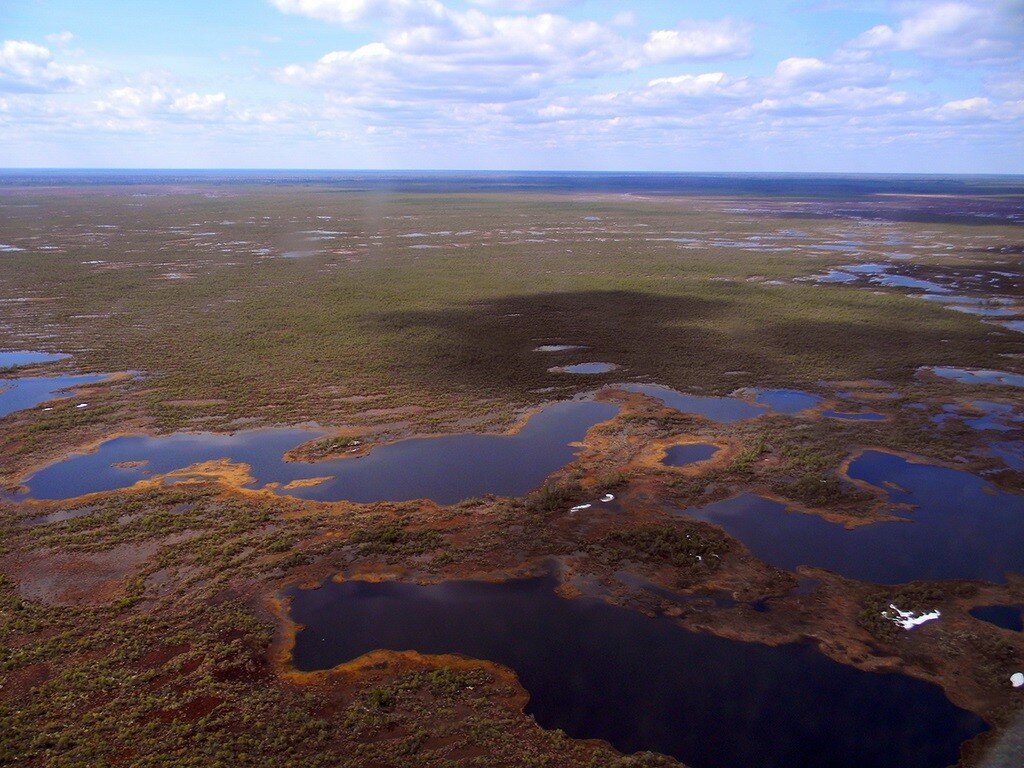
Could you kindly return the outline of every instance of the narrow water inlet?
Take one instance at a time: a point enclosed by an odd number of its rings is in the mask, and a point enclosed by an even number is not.
[[[908,461],[902,457],[878,451],[866,451],[849,464],[850,477],[886,490],[892,503],[914,505],[912,509],[895,512],[905,520],[864,524],[851,530],[812,514],[788,511],[782,503],[747,493],[702,507],[681,510],[677,513],[718,525],[749,548],[756,557],[791,572],[801,565],[819,567],[862,581],[891,584],[928,579],[977,579],[1003,583],[1008,572],[1024,573],[1024,496],[998,491],[978,477],[959,470]]]

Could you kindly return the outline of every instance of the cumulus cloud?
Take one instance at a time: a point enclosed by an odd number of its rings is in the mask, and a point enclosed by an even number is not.
[[[380,40],[355,49],[329,52],[313,63],[295,63],[279,69],[278,78],[289,84],[320,88],[336,97],[356,98],[364,107],[375,98],[390,111],[397,101],[430,103],[435,101],[495,103],[508,103],[539,97],[550,88],[655,64],[738,56],[749,52],[751,26],[730,19],[681,23],[674,29],[654,32],[644,40],[624,36],[619,25],[573,20],[554,14],[524,15],[493,15],[474,9],[455,11],[429,0],[275,0],[321,18],[344,23],[369,20],[371,5],[378,17],[389,21]],[[415,10],[417,23],[408,22]]]
[[[691,21],[681,23],[676,29],[651,32],[643,48],[645,60],[652,63],[727,57],[738,57],[748,55],[752,48],[750,37],[752,29],[751,25],[728,19],[713,21]]]
[[[1024,37],[1024,0],[973,0],[969,2],[932,2],[915,4],[913,12],[894,25],[876,25],[852,41],[852,47],[869,50],[908,51],[927,57],[980,60],[1021,57]]]
[[[443,20],[449,13],[447,8],[435,0],[270,0],[278,9],[286,13],[301,15],[334,23],[347,24],[355,24],[373,21],[385,21],[394,23],[411,24],[429,23],[433,21]]]
[[[1001,122],[1020,120],[1024,115],[1024,100],[996,103],[985,97],[977,96],[965,99],[949,101],[929,112],[938,120],[945,122],[967,122],[971,123],[997,121]]]
[[[28,41],[7,40],[0,43],[0,92],[34,92],[38,93],[65,90],[84,83],[96,71],[91,67],[84,65],[70,65],[57,62],[48,48]]]
[[[368,44],[355,50],[330,52],[310,65],[293,64],[282,69],[278,76],[287,83],[322,87],[336,93],[387,98],[513,101],[533,97],[554,84],[601,75],[624,68],[631,56],[619,37],[595,22],[575,22],[555,15],[494,17],[473,11],[451,17],[449,24],[402,29],[382,41]]]
[[[583,0],[470,0],[473,4],[494,9],[500,12],[533,12],[558,10],[580,4]]]
[[[847,86],[859,86],[866,87],[883,85],[893,77],[890,67],[870,61],[827,61],[811,57],[791,57],[778,62],[771,79],[773,86],[778,89],[788,91],[799,89],[817,90]]]
[[[1024,139],[1024,77],[1020,45],[1022,0],[902,0],[896,5],[872,6],[873,26],[829,55],[818,46],[781,49],[727,65],[716,62],[752,54],[757,29],[745,20],[725,18],[643,26],[646,14],[625,12],[586,21],[587,4],[566,0],[268,0],[281,11],[358,30],[363,43],[332,51],[328,48],[274,69],[252,58],[244,65],[262,77],[256,88],[243,77],[223,77],[223,69],[178,77],[172,71],[114,70],[89,65],[89,51],[71,50],[74,37],[63,33],[0,44],[0,148],[40,136],[94,136],[198,137],[230,142],[241,136],[274,136],[273,147],[379,146],[406,151],[419,145],[429,152],[473,145],[495,149],[518,141],[523,148],[581,146],[603,158],[610,147],[650,147],[654,157],[666,148],[714,144],[810,147],[841,140],[869,151],[885,142],[985,140],[1006,151]],[[571,18],[557,11],[577,4]]]

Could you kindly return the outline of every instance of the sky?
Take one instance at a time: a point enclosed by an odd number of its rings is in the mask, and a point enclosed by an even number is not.
[[[1024,173],[1024,0],[519,0],[0,0],[0,167],[447,169],[949,173]]]

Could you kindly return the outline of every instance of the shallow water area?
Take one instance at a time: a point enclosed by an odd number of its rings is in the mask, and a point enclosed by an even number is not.
[[[579,375],[592,375],[605,374],[619,369],[620,366],[612,363],[600,362],[590,362],[550,368],[548,372],[555,373],[561,373]]]
[[[580,345],[564,344],[548,344],[536,347],[533,351],[543,353],[553,353],[571,351],[586,348]]]
[[[247,464],[255,481],[253,489],[274,481],[283,485],[296,481],[329,478],[316,485],[279,492],[303,498],[327,501],[346,500],[359,503],[429,499],[443,505],[486,494],[521,496],[539,485],[548,475],[572,461],[577,449],[571,444],[583,439],[591,427],[616,415],[615,405],[576,399],[551,405],[534,414],[517,433],[509,435],[462,434],[409,439],[373,448],[368,454],[357,458],[338,458],[316,463],[283,461],[285,453],[322,435],[311,429],[274,429],[223,434],[179,433],[161,437],[133,436],[117,438],[101,444],[94,452],[74,455],[42,469],[22,482],[29,491],[18,499],[67,499],[95,492],[125,488],[147,478],[187,468],[196,463],[221,460]],[[130,465],[143,460],[146,466]]]
[[[992,453],[1003,461],[1006,466],[1015,471],[1024,472],[1024,442],[1020,441],[997,441],[988,443],[987,446]]]
[[[32,351],[0,351],[0,369],[11,368],[28,365],[50,363],[70,358],[70,355],[61,353],[51,353]]]
[[[943,413],[932,417],[931,422],[938,424],[943,424],[951,418],[960,418],[964,424],[977,431],[991,431],[1008,432],[1024,428],[1024,414],[1018,414],[1013,404],[979,400],[970,402],[971,411],[965,411],[956,405],[943,405]],[[973,411],[981,412],[980,416],[974,415]]]
[[[837,420],[848,421],[873,422],[885,421],[888,417],[883,414],[872,412],[843,412],[831,410],[826,410],[821,414],[826,418]]]
[[[919,368],[919,371],[926,371],[942,378],[954,380],[962,383],[999,385],[1017,387],[1024,387],[1024,374],[1017,374],[1003,371],[982,369],[969,369],[945,366]]]
[[[823,401],[821,397],[800,390],[784,389],[754,389],[756,403],[767,406],[777,413],[792,415],[814,408]]]
[[[885,287],[893,287],[919,289],[932,294],[946,294],[951,292],[951,289],[934,282],[901,275],[885,274],[872,277],[871,282],[876,283]]]
[[[691,443],[689,444],[677,445],[669,447],[661,461],[663,465],[671,467],[682,467],[710,460],[721,450],[718,446],[706,443]]]
[[[66,375],[50,377],[24,377],[13,379],[0,379],[0,418],[21,410],[29,409],[51,400],[71,397],[75,387],[98,383],[109,379],[107,375]]]
[[[906,520],[865,524],[850,530],[812,514],[787,511],[783,504],[749,493],[703,507],[683,510],[679,513],[715,524],[746,545],[756,557],[791,572],[801,565],[824,568],[850,578],[879,583],[898,583],[926,579],[978,579],[1003,583],[1006,572],[1024,573],[1024,497],[999,491],[978,477],[962,471],[908,461],[900,456],[869,450],[850,463],[850,477],[887,490],[891,503],[917,505],[912,509],[894,513]]]
[[[834,283],[845,284],[855,282],[860,278],[855,274],[839,270],[832,270],[822,275],[813,278],[816,282],[823,283]]]
[[[839,268],[844,271],[861,275],[879,275],[885,273],[891,266],[880,263],[862,263],[864,264],[845,265]]]
[[[628,383],[614,385],[617,389],[646,395],[659,400],[666,406],[684,413],[698,414],[718,423],[728,423],[760,416],[769,411],[766,406],[753,404],[743,399],[736,397],[703,396],[686,394],[661,385]]]
[[[694,768],[742,768],[763,766],[861,768],[933,768],[955,762],[960,743],[985,729],[980,719],[951,705],[938,687],[902,675],[866,673],[830,660],[808,645],[761,646],[687,631],[665,617],[655,618],[587,596],[566,600],[556,595],[557,577],[545,576],[499,583],[463,581],[426,586],[391,582],[329,581],[314,590],[288,589],[292,619],[303,627],[297,634],[292,658],[298,670],[326,669],[378,649],[413,650],[426,654],[455,654],[502,664],[514,670],[530,696],[526,709],[544,729],[560,728],[573,738],[602,738],[624,753],[652,750],[672,755]]]
[[[960,304],[950,305],[946,308],[956,311],[967,314],[984,317],[994,317],[998,318],[1013,317],[1021,313],[1016,309],[1011,307],[996,307],[976,305]]]

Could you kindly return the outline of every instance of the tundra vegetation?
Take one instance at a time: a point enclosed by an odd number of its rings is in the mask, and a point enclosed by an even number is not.
[[[35,468],[119,433],[232,430],[315,423],[331,433],[302,452],[314,460],[411,436],[511,429],[534,407],[626,381],[649,381],[696,394],[725,396],[744,387],[787,387],[822,396],[817,410],[721,424],[609,387],[600,394],[621,404],[620,415],[590,431],[575,461],[522,499],[480,497],[445,507],[426,502],[355,504],[308,502],[210,477],[62,502],[0,502],[0,763],[17,765],[606,766],[637,768],[678,764],[662,755],[619,755],[609,746],[541,729],[521,712],[527,695],[508,671],[480,661],[398,654],[324,673],[298,674],[288,664],[290,628],[283,590],[332,578],[504,578],[559,563],[570,600],[576,576],[601,583],[607,599],[727,637],[774,644],[817,638],[823,654],[863,669],[898,671],[939,684],[954,703],[983,717],[994,728],[964,747],[963,765],[979,765],[990,746],[1008,738],[1024,699],[1007,684],[1008,670],[1024,668],[1024,638],[968,616],[973,605],[1024,603],[1024,580],[866,585],[821,571],[789,574],[760,562],[722,529],[674,513],[748,490],[854,527],[888,516],[884,492],[849,481],[842,466],[858,448],[875,447],[981,473],[1001,490],[1024,492],[1024,473],[984,450],[986,437],[943,409],[986,399],[1021,407],[1021,389],[943,380],[917,370],[934,364],[1024,372],[1024,335],[893,286],[818,283],[812,277],[844,265],[888,260],[912,277],[952,280],[970,294],[990,276],[1005,298],[1021,301],[1024,229],[1005,218],[945,217],[911,198],[897,211],[859,199],[854,217],[837,200],[510,192],[505,194],[353,191],[317,185],[9,186],[0,191],[0,241],[23,250],[0,253],[0,348],[70,352],[70,359],[0,372],[4,379],[61,372],[127,374],[0,420],[0,483],[12,490]],[[648,460],[649,446],[686,439],[730,446],[690,472]],[[617,579],[623,571],[689,596],[732,595],[719,606],[672,604]],[[881,615],[893,603],[906,610],[942,609],[944,619],[909,633]],[[597,360],[621,366],[609,375],[567,376],[547,369]],[[886,421],[837,421],[820,417],[823,408],[884,413]],[[798,576],[816,583],[808,594],[797,589]],[[999,439],[1022,440],[1017,423]],[[560,352],[535,352],[544,344],[571,346]],[[615,500],[571,512],[609,493]]]

